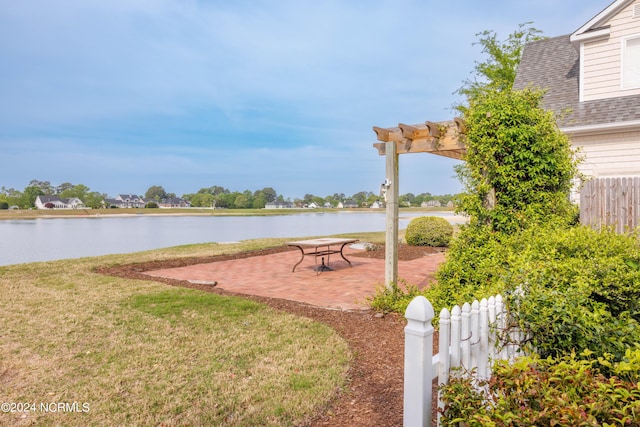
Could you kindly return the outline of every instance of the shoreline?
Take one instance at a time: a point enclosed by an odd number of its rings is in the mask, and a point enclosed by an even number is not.
[[[132,253],[154,249],[203,243],[222,242],[227,243],[259,238],[295,237],[335,235],[356,232],[384,232],[385,212],[368,210],[359,212],[316,213],[305,211],[289,212],[290,215],[252,215],[248,212],[241,216],[203,215],[196,212],[158,212],[153,214],[139,215],[132,213],[120,213],[116,215],[67,216],[57,217],[50,215],[0,221],[0,227],[6,239],[11,242],[11,250],[0,256],[0,265],[92,256],[98,256],[116,253]],[[440,216],[456,227],[467,222],[465,218],[448,211],[442,212],[409,210],[400,212],[399,233],[403,230],[413,218],[423,216]]]
[[[352,209],[273,209],[269,210],[263,209],[209,209],[205,208],[185,209],[163,209],[164,213],[151,209],[132,208],[124,212],[113,212],[115,209],[101,209],[89,210],[85,209],[65,210],[39,210],[35,209],[25,210],[0,210],[0,220],[38,219],[43,218],[79,218],[112,217],[159,216],[258,216],[291,215],[306,213],[332,213],[349,212],[368,213],[385,213],[385,209],[358,208]],[[466,218],[447,208],[400,208],[400,218],[409,213],[424,214],[443,212],[450,212],[457,223],[466,223]]]

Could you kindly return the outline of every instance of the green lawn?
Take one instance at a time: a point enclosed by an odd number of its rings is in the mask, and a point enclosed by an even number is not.
[[[0,425],[222,425],[296,425],[330,402],[344,383],[351,357],[347,344],[332,329],[308,319],[282,313],[252,301],[170,286],[151,281],[130,280],[100,275],[92,271],[97,266],[170,258],[212,255],[283,244],[280,239],[262,239],[235,244],[213,244],[191,245],[139,253],[0,267],[0,402],[12,402],[22,409],[29,402],[29,412],[0,413]]]

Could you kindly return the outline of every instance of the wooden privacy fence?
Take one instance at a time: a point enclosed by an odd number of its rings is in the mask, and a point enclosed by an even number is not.
[[[580,223],[599,229],[603,227],[612,226],[619,233],[623,233],[635,228],[639,225],[640,203],[640,177],[620,177],[616,178],[600,178],[587,181],[580,192]]]
[[[465,304],[461,307],[455,306],[451,311],[444,309],[440,312],[439,330],[439,353],[433,356],[433,329],[432,322],[434,315],[433,305],[423,296],[418,296],[408,305],[405,315],[407,322],[405,329],[404,402],[403,426],[430,426],[432,418],[432,381],[436,379],[439,386],[447,383],[452,368],[463,368],[463,372],[470,373],[473,369],[478,378],[490,378],[492,361],[514,358],[517,351],[516,345],[498,346],[499,332],[506,330],[506,314],[501,295]],[[507,342],[517,342],[519,337],[513,337]],[[442,404],[438,399],[438,408]]]

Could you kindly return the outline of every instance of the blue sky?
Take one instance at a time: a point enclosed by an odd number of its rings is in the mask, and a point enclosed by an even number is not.
[[[421,0],[309,0],[235,1],[157,0],[0,0],[0,186],[23,190],[32,179],[61,183],[83,184],[95,191],[113,196],[124,193],[143,194],[150,186],[159,185],[178,196],[216,185],[235,191],[258,190],[270,186],[286,198],[377,190],[385,175],[385,161],[371,145],[377,141],[371,126],[382,127],[452,119],[453,93],[473,71],[474,62],[483,59],[475,34],[492,29],[503,39],[528,20],[548,37],[571,33],[610,4],[605,0]],[[454,193],[461,190],[453,169],[456,161],[428,154],[400,155],[400,193]]]

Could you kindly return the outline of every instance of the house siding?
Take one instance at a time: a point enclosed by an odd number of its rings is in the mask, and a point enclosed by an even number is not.
[[[633,18],[633,9],[640,6],[640,1],[617,0],[573,34],[535,41],[525,46],[514,85],[514,89],[523,89],[531,84],[545,90],[543,107],[555,112],[560,129],[570,137],[572,147],[577,148],[584,160],[578,167],[586,177],[599,178],[635,177],[640,176],[640,89],[622,90],[623,58],[623,43],[626,39],[640,34],[640,18]],[[574,187],[572,199],[577,202],[578,187]]]
[[[119,207],[124,208],[145,208],[146,202],[143,198],[133,194],[121,194],[116,197],[115,201],[116,200],[120,202]]]
[[[52,209],[73,209],[84,208],[84,204],[80,199],[76,198],[66,198],[62,199],[58,196],[52,196],[42,195],[36,197],[35,204],[36,209],[48,209],[45,205],[50,204],[53,206]]]
[[[582,43],[581,49],[583,61],[581,65],[581,100],[586,101],[640,94],[640,88],[634,89],[622,89],[622,76],[623,42],[627,37],[640,36],[639,26],[640,18],[633,18],[633,11],[634,5],[640,2],[633,2],[628,5],[604,24],[610,26],[611,30],[608,39]]]
[[[580,150],[586,160],[580,166],[581,173],[591,177],[640,176],[640,131],[635,132],[621,132],[602,135],[583,135],[571,137],[572,145]]]

